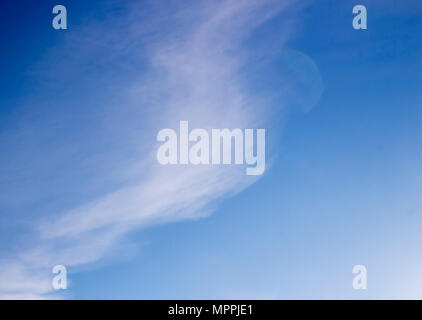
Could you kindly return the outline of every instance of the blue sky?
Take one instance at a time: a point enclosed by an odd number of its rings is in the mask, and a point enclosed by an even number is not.
[[[91,299],[230,298],[272,299],[317,298],[422,298],[421,165],[422,8],[419,1],[213,1],[141,1],[128,5],[118,1],[66,1],[69,30],[54,30],[51,25],[53,1],[36,4],[26,0],[1,3],[2,36],[0,114],[0,297]],[[179,120],[186,120],[198,127],[265,127],[267,131],[267,170],[260,178],[245,176],[244,170],[232,166],[221,168],[161,167],[155,162],[156,134],[161,128],[176,127]],[[68,266],[69,289],[57,292],[51,288],[51,268],[58,263]],[[368,11],[368,30],[352,29],[352,7],[363,3]],[[352,289],[352,268],[359,263],[368,269],[368,290]]]

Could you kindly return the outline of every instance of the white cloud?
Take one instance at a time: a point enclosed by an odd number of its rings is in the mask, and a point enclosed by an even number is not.
[[[155,160],[156,145],[155,137],[159,128],[171,127],[177,128],[179,120],[188,120],[192,126],[206,128],[247,128],[268,123],[269,110],[266,104],[268,98],[249,92],[245,87],[247,79],[242,71],[256,53],[245,51],[242,44],[257,27],[283,10],[291,2],[266,0],[252,1],[200,1],[189,7],[177,3],[172,10],[161,7],[155,8],[157,14],[148,20],[142,15],[143,11],[135,7],[122,20],[112,21],[105,31],[99,26],[83,29],[84,33],[72,35],[71,40],[80,36],[81,51],[70,57],[67,66],[72,69],[102,50],[109,54],[99,57],[111,56],[110,61],[101,61],[97,63],[126,64],[132,69],[131,60],[145,63],[148,69],[130,80],[131,86],[114,95],[124,98],[119,106],[107,106],[105,121],[112,125],[114,117],[119,117],[119,111],[126,111],[131,116],[143,117],[141,124],[125,131],[125,137],[142,145],[141,151],[123,165],[127,175],[143,172],[139,177],[121,185],[115,190],[73,208],[40,220],[37,225],[38,236],[32,247],[18,252],[11,262],[0,263],[0,297],[43,298],[51,292],[51,267],[55,265],[78,266],[100,260],[127,232],[153,224],[196,218],[208,213],[215,200],[235,194],[256,181],[256,177],[245,176],[244,168],[237,167],[189,166],[162,167]],[[286,39],[289,29],[287,25],[279,39]],[[91,44],[94,49],[87,48],[93,39],[98,39]],[[142,42],[144,38],[151,41],[146,45]],[[137,52],[142,48],[147,48],[145,52]],[[73,70],[77,76],[84,76]]]

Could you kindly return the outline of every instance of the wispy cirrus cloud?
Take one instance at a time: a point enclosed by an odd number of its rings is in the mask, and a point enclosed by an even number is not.
[[[155,1],[145,6],[132,5],[117,16],[107,15],[104,21],[97,21],[70,32],[67,40],[51,51],[52,55],[61,54],[61,62],[43,71],[42,78],[54,82],[49,88],[59,88],[81,78],[81,83],[74,83],[74,87],[54,96],[48,103],[66,97],[65,106],[74,107],[73,111],[58,110],[41,114],[40,126],[50,123],[48,134],[63,129],[50,145],[43,145],[38,159],[44,159],[56,144],[60,155],[51,154],[52,168],[61,161],[70,165],[68,173],[60,172],[61,181],[73,181],[67,185],[62,185],[63,192],[78,186],[89,187],[84,199],[76,199],[73,205],[58,205],[49,209],[49,213],[31,218],[31,244],[6,256],[0,263],[0,298],[45,298],[51,295],[51,269],[53,265],[79,266],[97,261],[104,257],[128,232],[154,224],[201,217],[209,213],[218,199],[236,194],[256,181],[256,177],[247,176],[239,166],[216,167],[210,166],[160,166],[155,159],[157,144],[155,139],[158,129],[168,127],[177,128],[179,120],[187,120],[195,127],[209,128],[273,126],[274,97],[280,97],[278,92],[250,90],[250,82],[258,80],[247,69],[256,70],[257,66],[268,67],[276,47],[282,47],[292,31],[286,24],[271,47],[248,48],[244,45],[265,22],[289,9],[293,1],[238,1],[224,0],[219,1],[171,2],[166,5]],[[68,159],[63,159],[63,154],[81,162],[75,167]],[[71,175],[75,169],[85,170],[86,176]],[[49,55],[41,66],[51,64]],[[37,158],[30,170],[37,171]],[[283,108],[283,100],[277,100],[278,107]],[[69,48],[80,48],[69,55]],[[62,80],[59,74],[68,74]],[[66,121],[71,123],[60,127]]]

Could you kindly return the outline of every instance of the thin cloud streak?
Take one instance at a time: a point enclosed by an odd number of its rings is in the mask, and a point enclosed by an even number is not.
[[[256,181],[257,177],[246,176],[244,167],[236,166],[219,167],[207,166],[160,166],[155,159],[157,144],[155,137],[160,128],[177,128],[179,120],[189,120],[191,127],[212,128],[251,128],[271,123],[266,105],[267,98],[249,92],[244,86],[247,81],[241,71],[251,58],[241,45],[255,29],[287,8],[292,1],[262,1],[201,1],[190,7],[181,6],[156,20],[139,22],[135,7],[126,18],[118,21],[116,29],[123,20],[127,33],[115,47],[106,45],[105,50],[121,60],[120,51],[130,61],[140,59],[147,65],[146,71],[131,80],[131,86],[120,93],[122,108],[130,115],[143,117],[142,125],[126,132],[127,137],[138,141],[142,150],[127,163],[123,164],[128,172],[143,172],[139,177],[104,195],[68,210],[41,218],[37,223],[34,245],[10,258],[0,261],[0,298],[48,298],[51,293],[51,268],[57,264],[75,267],[100,260],[129,232],[155,224],[202,217],[211,212],[215,201],[228,196],[233,196]],[[105,34],[106,30],[95,28],[83,39],[112,39],[119,33]],[[138,43],[136,39],[140,34],[152,40],[147,51],[137,56]],[[103,120],[112,126],[114,114],[118,117],[119,107],[109,107]],[[85,48],[68,65],[75,65],[89,58],[92,53]],[[108,28],[115,30],[112,23]],[[144,27],[144,31],[136,30]]]

